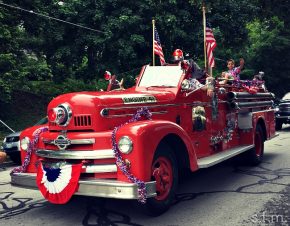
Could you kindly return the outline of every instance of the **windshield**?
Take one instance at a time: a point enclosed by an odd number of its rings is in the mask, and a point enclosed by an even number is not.
[[[177,87],[180,79],[183,72],[180,66],[146,66],[146,67],[140,82],[139,83],[139,87],[150,87],[154,86],[161,87]]]

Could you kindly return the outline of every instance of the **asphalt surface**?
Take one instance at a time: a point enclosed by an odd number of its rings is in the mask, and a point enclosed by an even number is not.
[[[146,215],[142,212],[142,207],[134,201],[80,197],[75,196],[68,204],[62,205],[51,204],[44,200],[39,191],[18,188],[11,186],[9,172],[15,166],[11,164],[0,165],[0,225],[54,225],[88,225],[134,225],[181,226],[203,225],[207,226],[248,225],[290,225],[290,127],[284,127],[279,136],[265,143],[265,154],[263,163],[256,167],[244,166],[233,160],[228,161],[210,168],[201,170],[188,176],[180,185],[174,204],[169,211],[158,217],[153,218]]]

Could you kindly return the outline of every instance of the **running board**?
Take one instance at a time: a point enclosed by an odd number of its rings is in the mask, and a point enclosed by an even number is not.
[[[210,156],[199,159],[198,159],[197,163],[199,168],[207,168],[214,165],[222,162],[241,153],[242,153],[251,149],[255,146],[253,145],[246,145],[248,146],[243,145],[245,146],[240,146],[230,149],[226,150]]]

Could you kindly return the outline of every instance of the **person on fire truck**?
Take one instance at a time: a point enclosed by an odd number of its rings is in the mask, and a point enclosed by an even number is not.
[[[116,75],[110,75],[112,74],[108,71],[105,71],[105,72],[104,76],[105,80],[109,81],[109,83],[107,87],[107,91],[116,90],[124,90],[124,86],[123,85],[124,81],[122,77],[121,81],[119,81],[116,79]]]
[[[177,49],[172,53],[174,63],[180,65],[182,69],[186,71],[186,79],[188,79],[190,83],[192,90],[195,90],[200,88],[204,90],[207,90],[207,95],[212,97],[213,93],[214,85],[214,81],[213,77],[208,74],[198,66],[198,64],[191,59],[187,60],[184,60],[183,50]],[[200,80],[205,78],[206,84],[207,85],[203,85],[200,81]]]
[[[235,61],[232,59],[227,60],[227,65],[228,71],[224,72],[222,72],[221,78],[224,79],[224,80],[219,83],[222,84],[226,84],[229,79],[240,80],[240,74],[244,67],[244,64],[245,62],[243,58],[240,58],[240,65],[237,67],[235,67]]]

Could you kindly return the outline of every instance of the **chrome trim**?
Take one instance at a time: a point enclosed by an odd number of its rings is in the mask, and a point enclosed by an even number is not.
[[[63,108],[65,111],[67,115],[67,119],[65,123],[63,124],[56,123],[60,126],[63,126],[64,127],[68,125],[72,117],[72,111],[70,105],[68,103],[64,103],[62,104],[61,104],[57,107]]]
[[[290,116],[276,116],[276,118],[283,119],[288,119]]]
[[[57,159],[103,159],[114,158],[114,153],[112,149],[96,150],[86,150],[82,151],[66,150],[60,151],[56,150],[38,149],[36,152],[36,154],[40,157],[50,158]]]
[[[230,102],[222,100],[219,99],[218,102],[220,103],[224,103],[228,104]]]
[[[229,105],[232,110],[236,110],[252,108],[259,108],[271,106],[273,105],[273,101],[272,100],[270,101],[263,101],[247,102],[230,102],[230,104]]]
[[[95,142],[95,138],[89,138],[87,139],[68,139],[70,140],[70,144],[94,144]],[[45,139],[45,137],[42,141],[46,144],[55,144],[54,140],[55,141],[56,140]]]
[[[95,144],[95,139],[93,138],[89,138],[91,139],[76,139],[70,140],[71,142],[71,144]]]
[[[266,110],[254,111],[251,112],[255,113],[260,113],[269,112],[273,111],[274,113],[274,109],[268,109],[270,110]]]
[[[253,117],[253,113],[251,112],[247,112],[245,113],[238,113],[238,128],[241,129],[245,130],[250,129],[254,128],[253,127],[253,120],[252,122]]]
[[[117,166],[114,164],[105,164],[103,165],[83,165],[82,168],[82,170],[83,168],[85,173],[102,173],[117,172]]]
[[[132,116],[135,114],[121,114],[119,115],[110,115],[112,116],[108,115],[101,115],[102,117],[109,118],[116,118],[121,117]],[[162,114],[165,114],[169,112],[167,111],[160,111],[158,112],[149,112],[153,115]]]
[[[130,109],[136,109],[136,110],[140,108],[140,106],[126,106],[124,107],[106,108],[101,109],[100,111],[100,115],[105,118],[126,117],[124,116],[132,116],[135,114],[112,115],[114,116],[112,116],[105,115],[101,112],[113,110]],[[151,108],[168,107],[179,107],[185,105],[183,104],[165,104],[163,105],[157,105],[143,106],[141,107]],[[193,103],[186,103],[187,106],[211,106],[209,102],[195,102]],[[165,114],[169,112],[166,109],[165,111],[151,112],[153,114]]]
[[[145,95],[134,96],[126,97],[128,96],[122,97],[122,100],[125,105],[130,104],[134,104],[151,103],[156,103],[157,101],[156,97],[152,95],[145,94]]]
[[[61,150],[65,150],[70,144],[71,146],[71,142],[66,136],[66,134],[61,134],[59,135],[58,135],[56,139],[54,141],[54,145],[55,145]]]
[[[274,94],[269,92],[265,93],[261,93],[251,94],[247,92],[235,92],[231,91],[227,93],[227,97],[229,101],[231,101],[241,99],[274,99]]]
[[[128,109],[139,109],[140,107],[153,108],[160,107],[175,106],[181,106],[181,104],[166,104],[162,105],[155,105],[139,106],[122,106],[118,107],[106,108],[104,109],[113,110]]]
[[[123,182],[115,180],[99,179],[79,179],[79,186],[78,190],[74,195],[92,196],[97,197],[112,198],[123,199],[138,199],[138,188],[136,184],[132,183]],[[38,189],[36,183],[36,174],[30,173],[15,173],[11,175],[11,184],[14,186],[24,187],[32,189]],[[148,198],[156,196],[156,181],[145,182],[147,196]]]
[[[252,145],[247,145],[241,146],[226,150],[216,154],[206,157],[198,159],[197,163],[199,168],[207,168],[214,165],[222,162],[226,160],[239,154],[249,150],[253,148],[254,147],[253,143]]]

